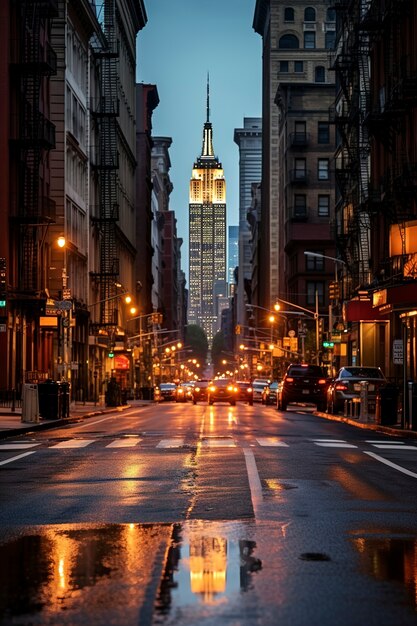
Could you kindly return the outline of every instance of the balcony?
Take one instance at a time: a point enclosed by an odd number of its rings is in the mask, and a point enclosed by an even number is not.
[[[26,103],[23,113],[23,118],[21,126],[21,131],[19,136],[16,140],[21,147],[37,147],[47,149],[54,149],[56,145],[55,140],[55,125],[51,122],[39,111],[34,111],[30,105]]]

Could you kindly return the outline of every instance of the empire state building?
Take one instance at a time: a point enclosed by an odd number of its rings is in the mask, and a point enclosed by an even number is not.
[[[188,323],[200,325],[204,329],[210,346],[214,335],[219,326],[220,310],[219,305],[220,297],[226,295],[226,184],[222,165],[214,154],[212,139],[213,132],[210,120],[209,97],[209,82],[207,82],[207,115],[203,131],[202,153],[193,165],[189,191],[189,302]]]

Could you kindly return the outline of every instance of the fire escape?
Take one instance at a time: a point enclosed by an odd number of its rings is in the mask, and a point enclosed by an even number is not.
[[[52,18],[58,15],[58,0],[20,0],[19,5],[20,28],[18,41],[16,41],[11,68],[12,79],[15,83],[18,96],[18,104],[12,113],[12,132],[15,138],[11,142],[13,161],[17,164],[16,179],[17,183],[12,198],[11,212],[12,220],[11,228],[12,238],[17,251],[17,266],[18,270],[15,296],[25,310],[33,312],[33,299],[39,299],[44,284],[41,280],[45,262],[43,258],[43,245],[48,225],[55,221],[55,202],[46,196],[41,177],[42,167],[48,152],[55,147],[55,126],[46,118],[42,97],[45,79],[55,74],[57,66],[56,55],[45,37],[49,32]],[[29,308],[25,309],[23,304],[29,300]]]
[[[402,277],[404,265],[410,261],[409,257],[405,252],[406,225],[408,221],[416,219],[417,190],[417,162],[412,149],[413,142],[409,142],[410,127],[407,125],[410,111],[417,106],[417,75],[416,66],[409,50],[404,51],[401,40],[404,35],[403,26],[410,14],[409,10],[412,0],[388,0],[382,5],[374,0],[368,0],[368,9],[363,21],[373,46],[384,51],[384,85],[379,85],[379,94],[375,94],[366,123],[372,136],[383,146],[385,170],[380,181],[376,181],[374,197],[374,212],[379,211],[383,214],[388,225],[397,224],[403,244],[404,254],[389,260],[383,268],[385,278],[392,281],[396,277]],[[414,268],[413,274],[417,277],[417,272]]]
[[[99,205],[92,211],[92,221],[98,235],[99,243],[99,269],[92,277],[96,284],[99,306],[99,310],[92,325],[92,333],[97,334],[104,331],[110,334],[118,324],[118,307],[117,286],[119,278],[119,260],[117,238],[119,214],[119,184],[118,123],[117,119],[119,115],[118,78],[119,47],[116,38],[115,27],[116,21],[115,0],[106,0],[104,7],[103,33],[105,38],[104,44],[97,41],[93,46],[93,53],[99,65],[100,86],[98,98],[92,99],[91,112],[95,122],[96,145],[92,149],[91,162],[98,178],[99,196]]]
[[[344,297],[350,298],[358,288],[370,283],[370,237],[371,225],[369,209],[370,147],[368,130],[364,123],[369,109],[370,97],[369,52],[369,36],[361,27],[361,16],[364,9],[364,1],[356,0],[338,0],[334,5],[338,15],[338,37],[332,61],[332,68],[336,73],[336,81],[339,88],[335,103],[330,112],[330,119],[336,124],[338,141],[338,146],[335,156],[335,172],[338,189],[340,195],[336,206],[336,243],[339,254],[346,264],[346,270],[343,280]]]

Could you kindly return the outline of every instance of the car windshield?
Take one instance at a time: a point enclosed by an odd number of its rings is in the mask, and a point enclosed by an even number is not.
[[[383,379],[384,377],[383,373],[379,368],[369,367],[353,367],[349,368],[345,368],[341,371],[340,378],[350,378],[352,377],[357,378],[378,378]]]
[[[233,381],[222,379],[218,379],[213,382],[214,386],[221,388],[225,388],[231,384],[233,384]]]
[[[293,376],[298,377],[303,376],[322,377],[326,377],[325,373],[321,367],[313,365],[303,366],[291,366],[287,373],[289,376]]]
[[[176,387],[177,386],[173,383],[163,383],[160,385],[160,389],[164,389],[166,390],[171,389],[175,389]]]

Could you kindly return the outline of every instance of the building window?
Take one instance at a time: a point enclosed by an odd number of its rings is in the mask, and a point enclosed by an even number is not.
[[[318,198],[318,216],[321,217],[328,217],[330,213],[330,196],[328,195],[319,195]]]
[[[294,199],[294,217],[297,218],[306,218],[307,216],[307,212],[306,195],[304,194],[295,194]]]
[[[314,31],[305,31],[304,34],[304,48],[307,49],[315,49],[315,41],[316,35]]]
[[[327,10],[326,17],[327,21],[331,22],[335,22],[336,20],[336,12],[334,8],[328,8]]]
[[[312,256],[306,255],[305,258],[306,267],[306,271],[315,271],[317,272],[324,271],[324,256]],[[325,254],[321,250],[313,250],[311,251],[321,255]]]
[[[282,49],[292,49],[299,48],[299,41],[298,39],[295,35],[289,34],[282,36],[279,41],[279,48]]]
[[[289,22],[294,22],[294,9],[292,8],[288,7],[284,9],[284,21]]]
[[[325,81],[325,67],[323,66],[317,66],[315,69],[315,82],[318,83],[324,83]]]
[[[328,144],[330,141],[330,127],[328,122],[318,122],[318,143],[321,144]]]
[[[318,303],[320,306],[324,305],[324,282],[320,281],[307,281],[306,285],[307,291],[307,305],[315,308],[316,296],[316,290],[318,295]]]
[[[280,67],[279,65],[280,72],[284,73],[288,73],[289,71],[289,62],[287,61],[280,61]]]
[[[318,159],[318,179],[321,180],[328,180],[329,178],[329,159]]]
[[[326,31],[325,36],[325,48],[328,49],[334,49],[335,45],[335,38],[336,32],[334,31]]]
[[[294,72],[297,73],[302,73],[304,70],[303,61],[294,61]]]
[[[307,7],[304,12],[304,21],[307,22],[315,22],[316,20],[316,13],[315,9],[311,7]]]
[[[300,159],[295,159],[295,178],[299,180],[301,179],[304,180],[306,176],[306,159],[302,158],[298,158]]]

